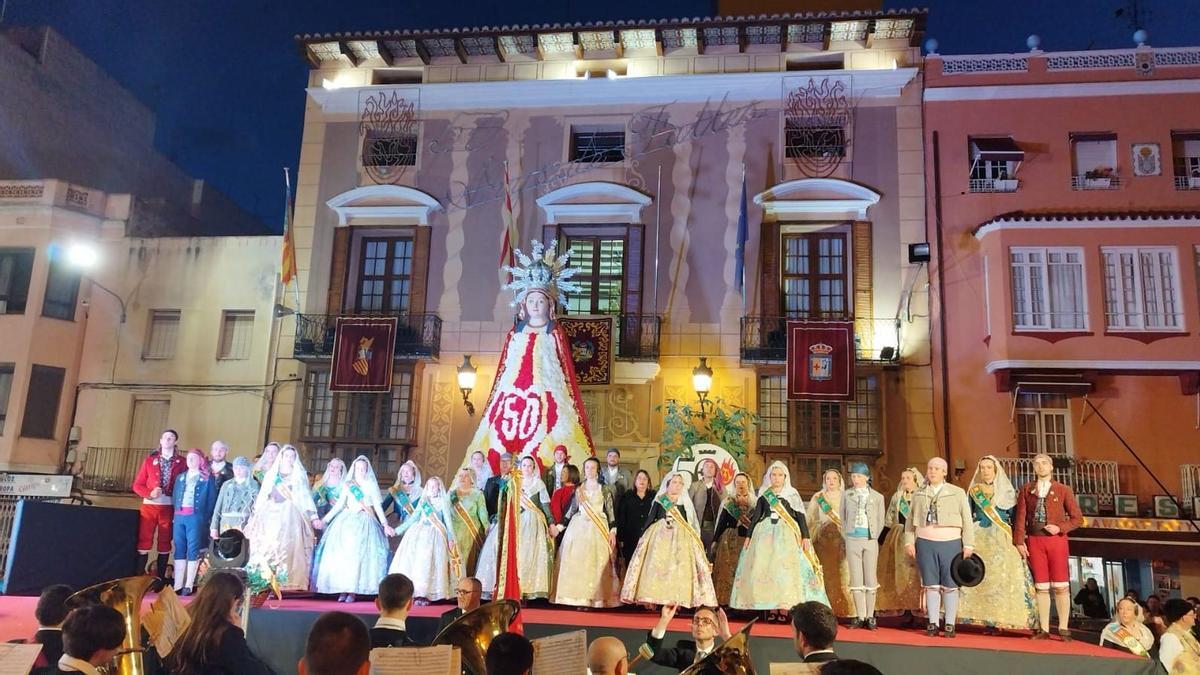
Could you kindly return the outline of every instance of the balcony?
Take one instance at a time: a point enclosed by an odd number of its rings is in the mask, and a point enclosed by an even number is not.
[[[1200,176],[1175,175],[1175,190],[1200,190]]]
[[[1015,179],[972,178],[969,182],[969,190],[973,193],[1000,193],[1017,192],[1019,185],[1019,181]]]
[[[393,314],[374,314],[340,315],[345,316],[394,316],[398,318],[395,351],[396,358],[438,358],[440,351],[442,320],[434,313],[413,314],[403,313]],[[295,358],[331,358],[334,348],[335,326],[338,315],[296,314],[297,324],[294,352]]]
[[[660,355],[662,317],[657,315],[622,314],[617,319],[617,348],[616,359],[632,361],[657,361]]]
[[[1071,177],[1071,186],[1073,190],[1114,190],[1119,189],[1122,185],[1120,177],[1115,175],[1099,176],[1075,175]]]
[[[741,318],[740,343],[740,354],[742,363],[782,363],[786,361],[786,325],[789,320],[803,319],[803,317],[747,316]],[[860,362],[888,363],[899,359],[895,349],[899,342],[899,323],[893,319],[858,318],[845,317],[855,323],[856,359]],[[885,359],[882,351],[888,347],[892,348],[892,357]],[[823,317],[828,321],[836,317]]]
[[[83,490],[104,493],[128,494],[132,491],[131,487],[142,462],[154,449],[148,448],[99,447],[88,447],[79,484]]]
[[[1072,460],[1068,465],[1054,468],[1053,478],[1069,486],[1077,494],[1096,495],[1104,499],[1121,492],[1117,461]],[[1033,468],[1033,457],[1011,458],[998,458],[1002,467],[1014,485],[1019,489],[1021,485],[1035,479]]]

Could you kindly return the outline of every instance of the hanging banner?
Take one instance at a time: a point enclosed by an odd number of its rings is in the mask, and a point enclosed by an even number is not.
[[[335,338],[329,391],[383,393],[390,391],[392,383],[397,324],[397,317],[337,317],[336,322]]]
[[[787,388],[789,400],[829,401],[848,401],[854,399],[854,321],[787,321]]]
[[[556,319],[562,327],[567,338],[579,385],[608,385],[611,381],[613,354],[613,317],[564,317]]]

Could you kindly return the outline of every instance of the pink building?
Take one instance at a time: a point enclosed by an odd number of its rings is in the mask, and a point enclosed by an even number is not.
[[[1196,593],[1198,534],[1164,495],[1174,495],[1194,516],[1200,455],[1200,314],[1197,276],[1200,269],[1200,48],[1156,49],[1141,44],[1137,49],[1067,53],[1027,53],[928,57],[925,78],[926,167],[935,328],[933,362],[940,441],[965,482],[982,455],[995,454],[1018,484],[1031,477],[1031,456],[1044,451],[1060,459],[1059,476],[1075,488],[1094,517],[1074,541],[1072,552],[1082,556],[1080,574],[1091,577],[1096,559],[1141,558],[1185,559],[1183,577]]]

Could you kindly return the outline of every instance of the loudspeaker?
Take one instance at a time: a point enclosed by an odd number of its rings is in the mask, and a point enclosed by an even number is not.
[[[45,586],[61,583],[80,589],[105,581],[128,576],[136,566],[138,517],[138,510],[21,500],[16,505],[2,592],[6,595],[38,595]]]

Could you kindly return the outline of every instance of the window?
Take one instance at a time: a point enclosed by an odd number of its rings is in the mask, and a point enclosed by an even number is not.
[[[21,431],[21,437],[48,439],[54,439],[62,387],[65,377],[65,369],[35,364],[32,368]]]
[[[622,162],[625,157],[625,131],[623,127],[589,125],[571,126],[570,158],[571,162],[590,163],[609,163]]]
[[[1074,189],[1111,189],[1119,186],[1117,167],[1117,138],[1115,134],[1107,133],[1074,133],[1070,136],[1073,164],[1073,174],[1072,185]]]
[[[147,339],[144,346],[142,358],[146,360],[159,359],[170,359],[174,357],[181,317],[181,312],[177,310],[150,310]]]
[[[580,270],[572,280],[582,287],[582,292],[568,295],[567,313],[572,314],[620,314],[622,307],[625,267],[625,238],[595,236],[569,237],[567,241],[571,255],[572,266]]]
[[[1013,323],[1017,330],[1086,330],[1087,326],[1082,257],[1082,250],[1075,248],[1011,248],[1010,253],[1012,288]]]
[[[321,464],[333,457],[342,457],[348,462],[360,453],[370,458],[381,481],[393,477],[406,456],[405,448],[416,439],[413,382],[413,372],[397,370],[394,374],[392,391],[386,394],[335,393],[328,391],[329,375],[328,370],[309,370],[305,378],[302,423],[302,435],[314,461]]]
[[[996,137],[994,138],[970,138],[969,143],[969,152],[971,161],[970,178],[970,192],[1008,192],[1017,190],[1016,173],[1025,155],[1010,137]]]
[[[405,133],[394,131],[368,129],[365,134],[363,142],[362,155],[363,167],[374,167],[416,166],[418,136],[414,133]]]
[[[134,449],[151,450],[158,447],[160,437],[164,429],[169,427],[170,399],[146,398],[135,398],[133,403],[129,434],[127,447]]]
[[[254,312],[227,310],[223,314],[218,350],[218,358],[225,360],[247,360],[251,354],[254,319]]]
[[[806,124],[799,120],[786,120],[785,125],[785,154],[787,158],[817,158],[846,157],[846,136],[844,126],[822,124],[816,125]]]
[[[792,445],[803,452],[831,452],[873,454],[882,451],[882,436],[880,427],[882,415],[882,404],[880,386],[881,377],[877,374],[856,375],[855,382],[855,400],[851,402],[800,401],[794,403],[796,413],[792,419]]]
[[[35,248],[0,248],[0,314],[24,314],[35,254]]]
[[[74,320],[80,280],[79,273],[70,269],[65,263],[51,258],[43,306],[42,316],[72,321]]]
[[[783,256],[783,312],[788,317],[827,318],[841,318],[847,315],[849,285],[846,238],[845,234],[809,234],[787,234],[782,237]]]
[[[356,297],[356,311],[363,313],[400,313],[409,311],[413,264],[413,239],[408,237],[390,238],[363,238],[360,260],[358,291]]]
[[[1070,414],[1066,396],[1062,394],[1018,394],[1016,405],[1017,438],[1019,454],[1023,457],[1032,457],[1040,452],[1055,456],[1068,456],[1072,454],[1072,448],[1069,428]]]
[[[3,436],[4,432],[8,406],[13,382],[14,364],[10,363],[0,364],[0,436]]]
[[[1200,132],[1190,131],[1192,132],[1172,132],[1174,175],[1177,189],[1200,189]]]
[[[1176,250],[1172,248],[1119,248],[1103,247],[1102,251],[1105,277],[1106,324],[1110,329],[1131,330],[1182,330],[1182,317],[1176,273],[1177,267]]]
[[[763,447],[786,447],[788,443],[788,402],[786,394],[786,375],[761,375],[759,379],[758,414],[761,418],[758,427],[758,444]]]

